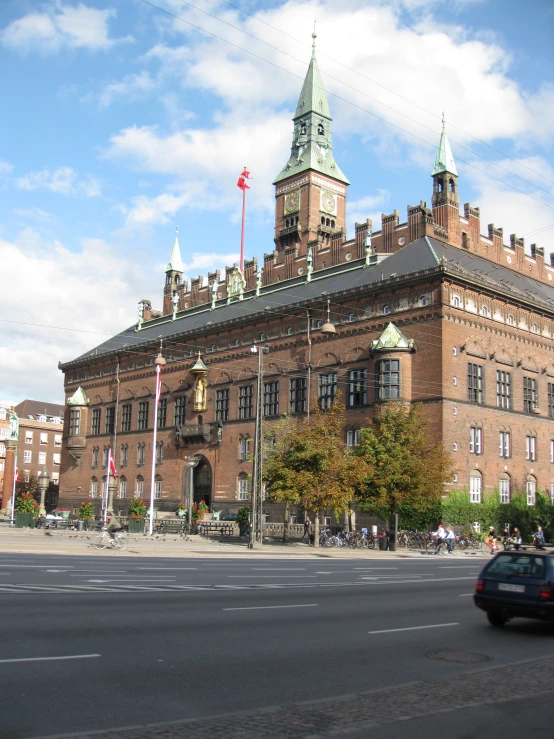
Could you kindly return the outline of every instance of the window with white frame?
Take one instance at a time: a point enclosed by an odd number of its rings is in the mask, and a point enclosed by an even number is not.
[[[90,498],[94,498],[98,497],[98,481],[96,477],[93,477],[91,481],[90,492]]]
[[[554,440],[550,440],[550,462],[553,463],[554,463]]]
[[[71,409],[69,419],[69,436],[78,436],[80,432],[80,409]]]
[[[360,429],[348,429],[346,435],[346,442],[348,447],[354,447],[360,445]]]
[[[47,445],[48,443],[48,433],[42,432],[40,434],[40,445]]]
[[[24,482],[28,482],[27,483],[30,481],[30,471],[28,470],[24,470],[23,477]]]
[[[550,486],[550,499],[552,504],[554,505],[554,483],[551,483]]]
[[[537,461],[537,452],[536,437],[533,435],[526,435],[526,460],[531,461]]]
[[[527,505],[531,506],[532,505],[534,506],[536,502],[536,481],[533,477],[529,477],[526,482]]]
[[[5,457],[6,455],[6,447],[4,443],[0,443],[0,457]]]
[[[93,447],[92,450],[92,467],[97,467],[99,463],[99,448],[97,447]]]
[[[482,427],[475,427],[471,426],[470,429],[470,453],[474,454],[479,455],[483,453],[482,439]]]
[[[496,383],[497,407],[507,409],[511,409],[511,373],[501,370],[496,370]]]
[[[136,479],[135,486],[135,497],[139,498],[143,496],[144,490],[144,479],[143,477],[139,475]]]
[[[482,483],[481,476],[470,476],[470,503],[481,503],[481,495]]]
[[[119,498],[121,499],[125,499],[127,495],[127,481],[126,477],[122,477],[120,478],[119,487]]]
[[[0,438],[8,438],[8,428],[0,428]]]
[[[461,307],[460,306],[460,299],[458,296],[454,296],[453,299],[453,306],[457,308]]]
[[[145,443],[139,443],[137,446],[137,465],[142,466],[146,465],[145,464]]]
[[[250,450],[250,438],[246,437],[241,437],[239,440],[239,461],[246,461]]]
[[[59,472],[52,472],[51,478],[51,482],[56,485],[59,484]]]
[[[510,480],[508,477],[504,477],[499,480],[499,497],[500,503],[504,504],[508,504],[510,501]]]
[[[5,468],[5,463],[2,459],[2,461],[0,461],[0,472],[4,472]]]
[[[156,465],[161,465],[163,462],[163,455],[164,447],[163,442],[159,441],[161,442],[157,442],[156,447],[156,462],[155,460]]]
[[[162,481],[161,477],[157,476],[155,480],[154,487],[154,498],[157,499],[161,499],[162,497]]]
[[[245,501],[249,499],[248,479],[246,474],[241,473],[237,480],[237,490],[238,500]]]
[[[60,425],[64,422],[63,421],[62,417],[57,416],[53,416],[50,420],[50,422],[54,424]]]
[[[32,444],[33,442],[33,432],[31,431],[26,431],[25,434],[25,443],[28,444]]]
[[[47,420],[47,416],[45,415],[37,415],[37,420],[41,422],[46,422]]]
[[[53,463],[56,465],[60,465],[61,461],[61,454],[57,453],[54,453],[53,456]]]
[[[511,455],[511,436],[510,432],[504,431],[499,431],[499,456],[505,458],[509,458]]]
[[[24,463],[26,464],[31,463],[32,457],[32,452],[29,450],[25,450],[24,453]]]
[[[55,434],[54,439],[54,446],[57,447],[61,447],[62,445],[62,435],[60,434]]]

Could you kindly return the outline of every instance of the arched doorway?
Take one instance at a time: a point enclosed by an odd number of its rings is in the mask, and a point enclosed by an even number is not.
[[[194,468],[193,477],[193,501],[198,504],[202,499],[211,509],[212,489],[212,472],[210,464],[205,457],[200,455],[200,463]]]

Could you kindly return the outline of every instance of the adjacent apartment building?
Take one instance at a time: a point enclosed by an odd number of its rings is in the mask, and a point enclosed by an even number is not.
[[[327,409],[339,392],[348,411],[344,437],[349,446],[358,443],[360,429],[380,405],[394,398],[422,404],[435,438],[452,454],[456,470],[449,487],[469,490],[476,505],[496,489],[506,502],[516,489],[525,491],[531,506],[539,489],[554,497],[554,262],[534,243],[526,250],[524,240],[490,223],[482,234],[479,208],[467,203],[460,210],[458,173],[444,126],[431,175],[430,201],[408,206],[405,221],[397,210],[384,216],[377,230],[369,219],[355,225],[355,238],[346,239],[348,180],[334,159],[330,110],[314,51],[296,108],[290,156],[275,180],[275,241],[261,259],[185,281],[178,238],[173,242],[158,312],[149,300],[140,300],[137,321],[129,328],[74,360],[62,363],[66,400],[61,457],[60,500],[75,509],[88,494],[100,504],[109,449],[114,450],[118,475],[113,508],[124,514],[132,496],[150,496],[152,484],[157,507],[170,512],[185,493],[188,476],[187,460],[193,455],[200,460],[193,472],[195,500],[204,499],[215,510],[233,511],[249,499],[252,443],[259,388],[266,432],[270,432],[284,413],[303,417],[316,406]],[[153,449],[156,381],[154,361],[160,350],[165,358],[157,416],[157,444]],[[251,351],[253,346],[266,348],[261,360]]]

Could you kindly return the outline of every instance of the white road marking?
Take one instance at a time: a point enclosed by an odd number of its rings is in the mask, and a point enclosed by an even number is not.
[[[231,611],[254,610],[258,610],[281,609],[298,608],[311,607],[317,607],[319,604],[297,604],[293,605],[284,605],[270,606],[248,607],[224,608],[223,611]]]
[[[271,575],[265,574],[263,575],[236,575],[226,576],[229,578],[242,578],[240,579],[248,578],[252,578],[259,579],[262,577],[283,577],[280,575]],[[294,578],[315,578],[317,575],[287,575],[287,577]]]
[[[132,577],[128,578],[107,578],[102,580],[98,579],[90,579],[86,582],[97,583],[126,583],[131,581],[146,582],[158,582],[162,580],[175,580],[175,577],[159,577],[155,578],[139,577]],[[162,583],[165,584],[171,584],[169,583]]]
[[[158,570],[162,571],[177,570],[197,571],[199,568],[191,567],[139,567],[135,569],[142,571],[143,570]]]
[[[480,566],[477,564],[473,564],[469,565],[450,566],[439,566],[439,569],[464,569],[468,568],[473,569],[477,568]]]
[[[474,593],[468,593],[464,594],[459,594],[459,597],[470,597],[474,595]]]
[[[288,568],[268,567],[252,567],[251,569],[254,571],[305,571],[305,568]]]
[[[400,568],[396,567],[373,567],[369,568],[353,568],[354,571],[368,571],[387,570],[397,570]]]
[[[49,569],[45,571],[47,572],[54,573],[67,573],[68,571],[69,570],[63,569],[64,570],[53,569]]]
[[[52,567],[52,565],[31,565],[9,564],[0,564],[0,567],[21,568],[28,568],[35,569],[39,568],[43,569],[47,569]],[[70,566],[67,566],[67,570],[74,568]]]
[[[456,626],[461,625],[457,622],[453,622],[451,623],[447,623],[430,625],[410,627],[393,629],[372,631],[369,631],[368,634],[379,634],[417,630],[436,628]]]
[[[5,659],[0,659],[0,663],[13,663],[26,662],[49,661],[56,661],[80,659],[95,658],[101,657],[101,654],[94,654],[72,655],[64,656],[42,657],[21,658]]]

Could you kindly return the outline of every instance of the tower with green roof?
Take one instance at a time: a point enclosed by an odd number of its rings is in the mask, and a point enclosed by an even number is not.
[[[288,249],[294,251],[299,256],[307,254],[309,243],[323,245],[329,242],[333,233],[340,232],[345,228],[346,203],[348,180],[335,161],[332,144],[331,115],[327,96],[316,57],[314,32],[310,64],[301,91],[293,120],[294,124],[292,147],[288,161],[274,181],[276,196],[275,242],[278,250]]]
[[[443,113],[442,124],[442,130],[438,149],[436,154],[434,167],[432,171],[433,187],[432,203],[434,222],[443,229],[451,242],[459,245],[461,236],[460,229],[459,197],[458,190],[458,175],[456,166],[445,128],[445,122]]]
[[[183,267],[178,238],[178,227],[176,227],[175,237],[166,269],[166,280],[164,288],[164,306],[163,310],[164,314],[171,313],[173,306],[173,295],[181,296],[183,289],[183,280],[182,282]]]

